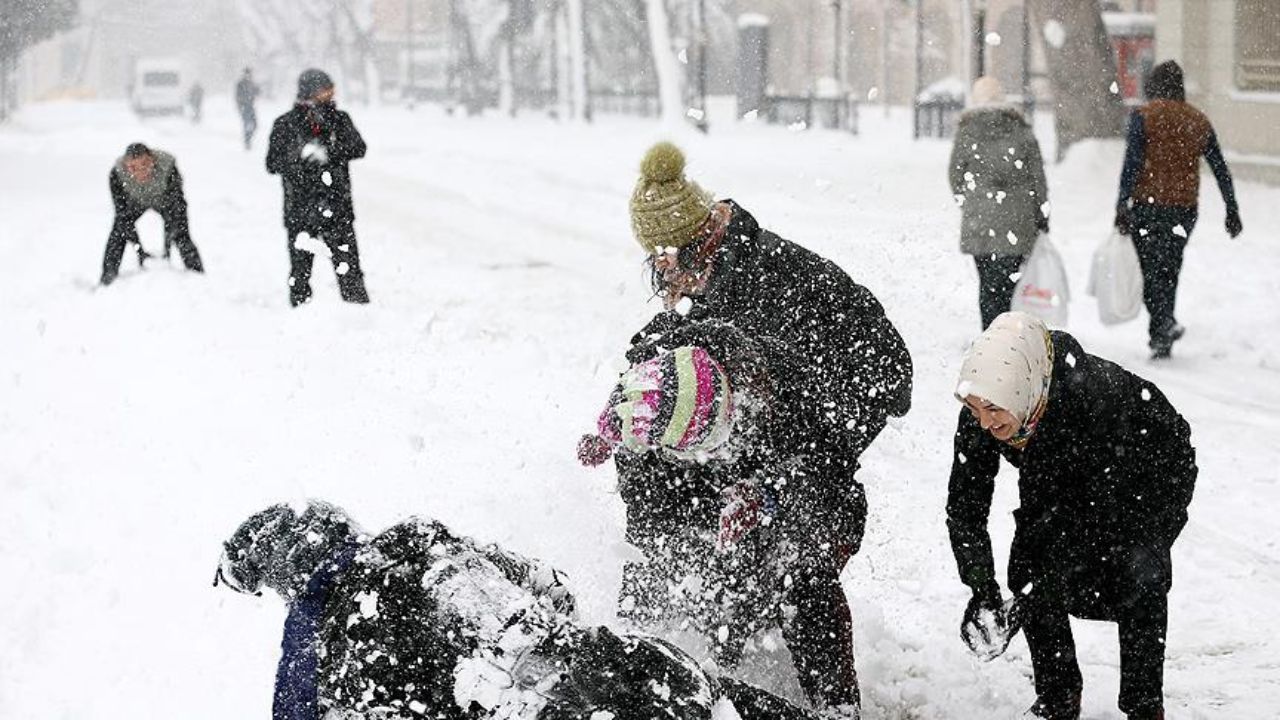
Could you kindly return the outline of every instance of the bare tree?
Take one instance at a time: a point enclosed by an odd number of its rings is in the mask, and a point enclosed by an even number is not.
[[[18,57],[26,48],[37,43],[70,26],[76,17],[79,3],[75,0],[0,0],[0,121],[5,121],[16,105],[16,91],[11,81]]]
[[[1055,103],[1055,117],[1058,160],[1063,158],[1068,147],[1085,138],[1119,136],[1124,129],[1124,105],[1118,89],[1116,67],[1102,18],[1099,0],[1074,0],[1068,3],[1057,0],[1030,0],[1030,5],[1045,51]]]

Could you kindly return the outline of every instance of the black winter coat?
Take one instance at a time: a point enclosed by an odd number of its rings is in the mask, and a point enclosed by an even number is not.
[[[354,222],[351,181],[348,162],[365,156],[366,144],[347,114],[331,104],[310,105],[300,103],[276,119],[272,129],[266,161],[267,172],[281,175],[284,195],[284,225],[291,233],[316,231],[340,223]],[[318,145],[327,155],[327,162],[318,162],[304,158],[304,149],[313,144]]]
[[[633,361],[651,352],[645,349],[663,334],[686,321],[714,320],[727,323],[753,338],[771,338],[790,347],[806,364],[806,375],[797,384],[807,383],[806,392],[822,392],[829,426],[846,428],[833,439],[837,446],[824,451],[824,456],[844,462],[851,476],[858,457],[885,426],[887,416],[903,416],[909,411],[912,382],[912,360],[903,340],[872,293],[852,279],[834,263],[759,226],[753,216],[729,199],[732,212],[709,284],[685,319],[670,311],[659,315],[635,337],[628,358]]]
[[[862,486],[855,480],[845,458],[831,453],[840,445],[846,429],[826,406],[829,396],[809,385],[817,372],[795,348],[772,337],[750,337],[732,325],[715,321],[687,322],[632,349],[632,361],[642,361],[662,350],[683,346],[701,346],[720,362],[733,380],[740,411],[734,430],[732,459],[703,462],[684,461],[656,451],[638,455],[623,451],[616,458],[620,494],[627,504],[629,540],[645,551],[691,529],[710,535],[716,529],[721,506],[720,491],[740,481],[754,481],[766,488],[777,503],[775,528],[790,541],[811,551],[824,543],[846,543],[855,553],[861,539],[866,508]]]
[[[1001,456],[1019,469],[1020,507],[1014,512],[1016,527],[1008,573],[1010,588],[1018,593],[1030,582],[1036,591],[1062,600],[1076,615],[1112,620],[1115,608],[1129,599],[1136,582],[1169,589],[1172,578],[1168,551],[1184,525],[1198,470],[1188,425],[1154,384],[1109,361],[1086,354],[1071,334],[1052,332],[1054,362],[1047,409],[1025,449],[1021,451],[985,433],[967,408],[960,412],[947,508],[950,537],[962,581],[976,592],[986,592],[996,584],[987,521]]]

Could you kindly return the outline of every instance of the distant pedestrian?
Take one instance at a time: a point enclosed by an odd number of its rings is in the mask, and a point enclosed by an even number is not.
[[[194,83],[190,89],[188,97],[188,100],[192,110],[192,120],[194,124],[200,124],[202,117],[202,107],[204,96],[204,89],[200,83]]]
[[[114,223],[106,245],[101,280],[101,285],[108,285],[116,279],[126,245],[132,243],[137,245],[140,265],[149,257],[141,245],[135,223],[147,210],[156,210],[164,221],[164,253],[167,258],[171,246],[176,246],[187,269],[203,273],[202,260],[189,234],[187,208],[182,179],[173,156],[163,151],[152,149],[141,143],[132,143],[110,171],[109,186],[115,210]]]
[[[242,122],[243,141],[246,150],[251,149],[251,142],[257,126],[255,102],[260,92],[259,86],[254,82],[251,69],[246,67],[243,72],[241,79],[236,83],[235,94],[236,103]]]
[[[1183,336],[1186,329],[1175,320],[1176,295],[1185,247],[1198,218],[1199,160],[1203,155],[1214,175],[1226,206],[1226,230],[1233,239],[1243,230],[1232,178],[1213,127],[1205,115],[1185,101],[1184,74],[1177,62],[1168,61],[1155,66],[1145,85],[1148,102],[1131,114],[1115,220],[1118,231],[1132,237],[1140,259],[1144,280],[1144,300],[1149,313],[1149,344],[1154,360],[1170,357],[1172,344]]]
[[[300,75],[296,106],[276,119],[272,130],[266,162],[267,171],[281,176],[284,193],[284,223],[288,233],[290,302],[294,306],[307,302],[311,296],[310,279],[315,250],[328,255],[334,267],[341,296],[346,302],[367,303],[369,299],[365,286],[354,229],[354,212],[348,163],[365,155],[367,146],[347,114],[337,109],[334,100],[335,86],[325,72],[311,68]]]
[[[1034,247],[1039,233],[1049,231],[1047,187],[1040,148],[1029,124],[1019,108],[1005,102],[1004,90],[994,77],[981,77],[974,83],[972,97],[973,106],[961,115],[948,168],[950,187],[962,210],[961,251],[974,257],[979,281],[979,305],[982,325],[985,329],[996,316],[1009,310],[1021,265]]]

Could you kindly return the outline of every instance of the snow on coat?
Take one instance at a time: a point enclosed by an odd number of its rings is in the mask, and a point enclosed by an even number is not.
[[[1020,112],[1011,106],[973,108],[963,113],[959,122],[950,158],[948,177],[951,190],[962,204],[961,252],[981,257],[1029,255],[1038,236],[1038,225],[1047,214],[1047,189],[1040,147],[1031,128]]]
[[[284,225],[292,233],[306,231],[316,234],[316,230],[336,224],[354,222],[351,179],[348,165],[351,160],[362,158],[366,152],[366,144],[347,113],[337,109],[332,103],[318,104],[299,103],[275,120],[270,137],[266,165],[268,173],[281,175],[284,195]]]
[[[1058,595],[1075,614],[1106,620],[1116,605],[1125,602],[1126,586],[1141,572],[1140,582],[1170,587],[1169,549],[1185,524],[1198,470],[1188,425],[1155,385],[1112,362],[1086,354],[1072,335],[1051,331],[1054,363],[1047,407],[1027,445],[1020,451],[989,436],[967,409],[960,410],[947,509],[951,542],[962,581],[976,592],[987,590],[996,582],[987,522],[1001,457],[1019,469],[1020,508],[1014,512],[1016,527],[1007,575],[1011,589],[1018,593],[1030,582],[1038,591]],[[1135,568],[1127,565],[1134,557],[1161,557],[1158,568]]]

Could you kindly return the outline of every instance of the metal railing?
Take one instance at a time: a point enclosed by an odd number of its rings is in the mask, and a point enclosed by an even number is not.
[[[859,117],[859,105],[856,99],[851,95],[831,97],[821,97],[810,95],[785,96],[781,95],[769,95],[765,97],[766,105],[764,119],[773,124],[839,130],[857,134]]]

